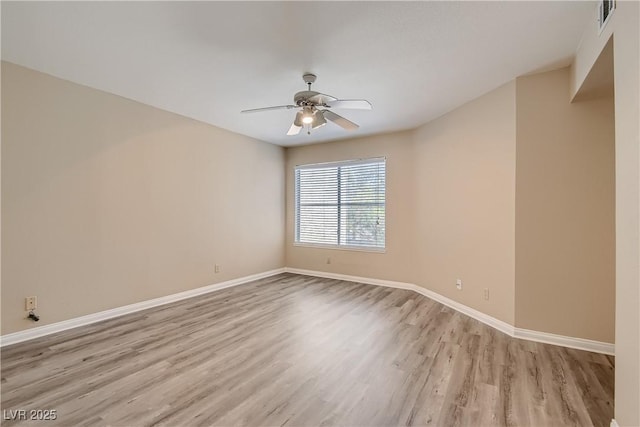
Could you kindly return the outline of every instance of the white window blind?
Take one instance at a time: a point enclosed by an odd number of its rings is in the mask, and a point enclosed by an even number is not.
[[[377,159],[357,160],[337,163],[297,166],[295,170],[295,242],[302,244],[379,249],[385,249],[385,203],[386,163],[384,158]]]

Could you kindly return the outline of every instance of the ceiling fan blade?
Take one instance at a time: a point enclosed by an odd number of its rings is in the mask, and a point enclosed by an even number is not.
[[[267,107],[252,109],[242,110],[241,113],[249,113],[265,111],[273,110],[286,109],[299,108],[295,105],[282,105],[280,106]]]
[[[288,136],[293,136],[299,134],[299,133],[302,128],[303,127],[297,126],[294,124],[292,124],[288,132],[287,133]]]
[[[323,114],[325,118],[335,123],[340,126],[344,129],[350,131],[358,129],[360,126],[339,115],[328,110],[323,110]]]
[[[299,134],[299,133],[303,126],[302,119],[303,112],[298,112],[296,115],[295,119],[288,132],[287,131],[287,135],[291,136]]]
[[[339,100],[331,101],[326,103],[327,106],[333,108],[355,109],[372,110],[372,105],[366,100],[361,99],[359,100]]]
[[[332,96],[320,93],[316,93],[318,94],[312,96],[308,98],[308,101],[312,102],[313,104],[320,105],[325,105],[330,103],[331,102],[337,101],[337,98],[336,98]]]

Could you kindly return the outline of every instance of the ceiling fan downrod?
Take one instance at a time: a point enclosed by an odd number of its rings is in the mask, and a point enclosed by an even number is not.
[[[303,75],[303,80],[308,86],[308,90],[311,91],[311,84],[315,82],[317,78],[317,76],[311,73],[307,73]]]

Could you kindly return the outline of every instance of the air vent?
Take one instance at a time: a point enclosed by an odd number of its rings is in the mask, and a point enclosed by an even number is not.
[[[615,0],[600,0],[598,8],[598,24],[599,32],[602,32],[615,8]]]

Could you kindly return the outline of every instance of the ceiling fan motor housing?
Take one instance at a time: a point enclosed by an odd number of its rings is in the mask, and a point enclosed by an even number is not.
[[[318,95],[318,92],[312,91],[302,91],[297,93],[294,96],[294,103],[299,106],[310,105],[314,105],[316,104],[308,100],[313,96]]]

